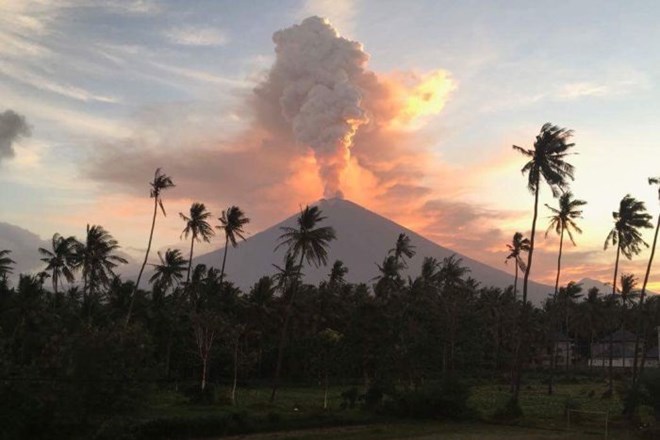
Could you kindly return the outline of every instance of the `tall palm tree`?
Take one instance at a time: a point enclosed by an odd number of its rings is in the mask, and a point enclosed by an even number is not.
[[[397,238],[395,245],[395,247],[389,250],[388,253],[394,255],[396,261],[398,264],[400,260],[402,265],[404,268],[408,266],[403,259],[403,257],[412,258],[416,254],[415,247],[411,243],[410,237],[404,233],[400,233]]]
[[[195,241],[202,241],[209,242],[214,233],[212,228],[208,221],[212,214],[208,211],[203,203],[196,202],[191,205],[189,216],[187,216],[182,213],[179,214],[182,220],[186,221],[186,225],[182,232],[181,237],[185,237],[187,239],[191,235],[191,242],[186,281],[187,284],[190,280],[194,247]]]
[[[41,261],[47,263],[46,272],[49,272],[52,280],[54,293],[58,294],[58,286],[61,284],[60,280],[63,276],[69,284],[76,280],[73,273],[75,264],[76,250],[80,246],[74,236],[66,238],[57,233],[52,236],[51,245],[52,251],[41,247],[38,250],[43,257]]]
[[[188,262],[183,256],[180,250],[168,248],[164,255],[164,258],[160,252],[157,253],[161,263],[154,265],[154,273],[149,280],[149,282],[158,284],[165,293],[169,287],[178,285],[183,278],[183,274],[186,270]]]
[[[9,250],[0,250],[0,278],[4,280],[8,277],[7,276],[13,273],[13,269],[12,266],[16,264],[15,261],[10,258],[9,255],[12,252]]]
[[[639,311],[640,315],[637,321],[641,327],[642,322],[641,315],[644,303],[648,281],[652,267],[660,229],[660,213],[658,216],[653,242],[651,246],[651,251],[640,294],[639,307]],[[645,334],[645,329],[642,327],[638,329],[636,336],[634,353],[637,354],[639,347],[640,332]],[[649,185],[658,185],[658,198],[660,201],[660,177],[653,178],[649,178],[648,181]],[[637,356],[635,355],[633,366],[633,383],[636,384],[637,376]]]
[[[519,395],[522,370],[522,358],[521,347],[522,335],[527,332],[527,306],[528,282],[532,267],[539,199],[540,187],[542,179],[549,186],[555,198],[568,187],[568,181],[574,179],[574,167],[565,160],[570,150],[575,144],[570,141],[574,131],[562,128],[546,122],[541,128],[540,132],[537,136],[532,149],[527,149],[514,145],[513,149],[519,152],[530,160],[521,169],[522,174],[527,174],[527,189],[534,194],[534,204],[530,243],[527,259],[526,269],[524,273],[522,298],[523,304],[515,356],[513,390],[512,400],[517,403]]]
[[[514,260],[515,267],[514,290],[514,295],[517,296],[518,270],[526,271],[527,267],[522,257],[522,252],[529,252],[530,248],[530,239],[524,238],[522,233],[516,232],[513,237],[511,244],[507,244],[507,246],[509,253],[505,260],[506,264],[510,259]]]
[[[552,207],[547,204],[545,206],[553,213],[550,217],[549,227],[546,231],[546,237],[552,229],[560,236],[559,250],[557,264],[557,273],[555,285],[554,296],[556,296],[558,291],[561,269],[561,262],[563,247],[564,234],[567,233],[572,244],[576,245],[573,234],[575,232],[581,234],[582,231],[575,222],[575,220],[582,218],[582,206],[586,205],[586,201],[573,198],[573,193],[569,191],[562,194],[559,199],[559,209]]]
[[[558,293],[558,298],[563,305],[565,324],[565,333],[567,338],[565,366],[568,371],[571,354],[570,339],[570,310],[575,304],[576,300],[582,297],[582,284],[571,281],[566,286],[561,288]]]
[[[653,228],[650,222],[651,216],[646,211],[644,203],[635,199],[631,195],[627,195],[621,200],[618,212],[611,213],[615,223],[613,228],[608,235],[604,245],[604,249],[608,248],[610,244],[617,247],[612,290],[612,297],[614,298],[616,294],[617,280],[620,256],[622,253],[629,261],[635,255],[639,254],[642,250],[642,246],[648,247],[648,245],[642,238],[640,228]],[[608,374],[608,392],[611,394],[613,390],[613,347],[612,334],[610,334],[610,350]]]
[[[536,226],[538,215],[539,192],[542,179],[548,184],[554,196],[557,196],[567,188],[569,179],[574,180],[574,167],[565,161],[570,149],[576,144],[569,142],[574,132],[565,128],[561,128],[550,123],[546,123],[542,127],[534,143],[533,149],[525,149],[515,145],[512,148],[530,159],[520,171],[528,176],[527,187],[534,195],[534,207],[529,251],[527,261],[527,269],[524,274],[523,289],[523,302],[527,301],[528,282],[533,260]]]
[[[163,216],[166,216],[166,212],[164,208],[161,193],[167,189],[175,186],[171,177],[164,174],[159,167],[154,172],[154,179],[150,183],[150,198],[154,199],[153,213],[150,232],[147,249],[132,293],[126,318],[125,325],[127,326],[130,321],[131,316],[134,303],[134,298],[137,292],[150,253],[158,210],[159,206]]]
[[[224,231],[225,239],[225,246],[220,278],[220,285],[224,279],[226,258],[229,245],[230,242],[233,248],[238,247],[237,238],[245,240],[244,236],[245,232],[243,228],[251,221],[240,208],[236,206],[232,206],[225,211],[224,211],[219,219],[221,225],[216,228]]]
[[[301,212],[296,221],[298,227],[281,227],[282,232],[275,250],[283,247],[287,248],[287,259],[294,260],[299,257],[296,279],[293,285],[285,311],[284,320],[280,336],[276,368],[270,401],[274,403],[279,382],[287,331],[297,288],[302,272],[302,266],[305,261],[317,267],[327,265],[328,249],[330,244],[336,237],[335,231],[331,226],[318,226],[326,218],[322,216],[322,211],[316,206],[307,206]]]
[[[339,286],[344,285],[346,281],[345,277],[349,270],[341,260],[336,260],[333,265],[333,266],[329,275],[329,284],[332,286]]]
[[[109,232],[99,225],[88,225],[86,231],[86,238],[84,243],[78,243],[77,247],[74,267],[81,269],[83,281],[83,294],[84,300],[88,300],[92,296],[97,293],[99,288],[108,286],[112,280],[116,276],[114,269],[120,264],[126,264],[128,260],[114,253],[119,249],[119,245]]]
[[[617,280],[620,256],[622,253],[629,261],[635,255],[639,254],[642,250],[641,246],[650,247],[642,238],[640,229],[645,228],[651,228],[654,226],[650,223],[651,215],[647,213],[644,202],[638,200],[627,194],[620,202],[619,211],[612,213],[615,224],[613,228],[609,233],[606,239],[604,246],[605,251],[611,245],[617,247],[612,290],[612,295],[616,294]]]
[[[628,307],[634,303],[634,299],[638,296],[635,288],[637,287],[638,281],[637,277],[631,273],[626,273],[621,275],[620,280],[620,296],[622,305],[620,321],[621,323],[621,327],[624,328],[626,320],[627,311]],[[626,354],[625,346],[622,352],[622,359],[623,365],[625,368]]]

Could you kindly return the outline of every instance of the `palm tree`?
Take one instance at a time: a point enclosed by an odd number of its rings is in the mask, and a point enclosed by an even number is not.
[[[12,260],[8,255],[12,252],[9,250],[0,250],[0,278],[6,281],[7,276],[13,273],[13,269],[12,266],[16,264],[14,260]]]
[[[638,320],[640,327],[642,323],[641,314],[646,294],[646,290],[650,274],[652,267],[660,229],[660,214],[658,217],[653,242],[651,247],[651,251],[640,294],[639,308],[640,316]],[[646,330],[642,328],[638,328],[635,343],[635,351],[634,349],[635,356],[633,366],[633,383],[636,384],[637,374],[637,354],[639,347],[639,335]],[[653,178],[649,178],[648,181],[649,185],[658,185],[658,198],[660,201],[660,177]]]
[[[163,173],[159,167],[155,171],[153,180],[150,184],[150,198],[154,198],[154,203],[151,227],[150,232],[147,249],[132,293],[126,318],[125,327],[129,324],[134,303],[134,299],[136,294],[150,253],[158,210],[159,206],[163,216],[166,216],[161,195],[162,191],[175,186],[171,178]]]
[[[66,238],[57,233],[52,236],[51,244],[52,250],[41,248],[37,249],[43,257],[41,261],[47,263],[46,272],[50,271],[50,275],[52,279],[54,293],[58,294],[58,287],[61,283],[60,282],[61,277],[64,277],[68,283],[72,283],[76,279],[73,273],[74,269],[76,256],[75,252],[79,245],[75,237],[70,237]]]
[[[346,281],[345,277],[349,270],[341,260],[336,260],[333,265],[333,266],[329,275],[329,284],[332,286],[339,286],[344,285]]]
[[[613,228],[608,235],[603,248],[607,249],[610,244],[617,247],[612,290],[612,297],[615,297],[620,256],[622,253],[629,261],[635,255],[640,254],[642,245],[648,248],[648,244],[642,239],[640,228],[653,228],[650,222],[651,216],[646,211],[644,203],[635,199],[631,195],[627,195],[620,201],[619,211],[612,213],[615,224]],[[610,333],[610,348],[608,380],[608,392],[611,394],[613,390],[613,355],[612,351],[613,345],[612,336]]]
[[[219,219],[222,224],[216,228],[224,231],[225,237],[225,246],[220,278],[220,282],[221,286],[224,278],[228,246],[230,242],[235,249],[238,245],[237,238],[245,240],[243,227],[251,221],[240,208],[236,206],[232,206],[225,211],[224,211]]]
[[[297,219],[297,227],[281,227],[282,232],[275,250],[285,246],[287,250],[287,261],[299,258],[295,279],[285,311],[285,315],[280,337],[274,382],[270,401],[274,403],[279,381],[283,357],[284,346],[288,327],[299,279],[302,273],[302,266],[305,261],[317,267],[327,264],[328,250],[331,241],[336,238],[335,230],[329,226],[318,226],[326,218],[322,216],[322,211],[316,206],[311,207],[307,206],[301,212]]]
[[[554,214],[550,216],[549,228],[546,231],[546,237],[553,228],[560,237],[559,250],[557,264],[557,273],[555,285],[554,296],[556,297],[558,291],[561,269],[561,262],[563,246],[564,233],[567,233],[571,242],[576,245],[572,232],[582,233],[582,231],[575,222],[576,219],[582,218],[582,206],[586,205],[586,201],[573,198],[573,193],[569,191],[562,194],[559,199],[559,210],[546,204],[545,206]]]
[[[530,248],[530,240],[526,238],[523,238],[523,234],[519,232],[516,232],[513,237],[511,244],[507,244],[509,254],[504,261],[508,264],[508,260],[513,259],[515,263],[514,293],[517,297],[518,270],[526,271],[527,267],[522,257],[522,252],[529,252]]]
[[[181,219],[185,221],[186,225],[182,232],[181,237],[185,237],[187,239],[191,235],[191,242],[186,281],[187,284],[190,280],[194,247],[195,241],[202,241],[209,242],[214,233],[212,228],[208,221],[212,214],[208,211],[203,203],[196,202],[191,205],[189,216],[180,213]]]
[[[644,228],[653,228],[650,222],[651,216],[646,211],[644,203],[635,199],[631,195],[626,195],[620,202],[619,211],[612,214],[615,224],[613,228],[609,233],[604,244],[605,251],[610,244],[617,247],[612,290],[612,295],[616,294],[617,281],[620,253],[630,260],[635,255],[640,254],[642,245],[648,248],[648,244],[643,240],[639,229]]]
[[[178,286],[180,282],[183,278],[183,274],[186,269],[188,262],[183,256],[180,250],[168,248],[164,255],[164,258],[160,252],[157,253],[161,263],[154,266],[154,273],[149,280],[149,283],[155,283],[165,292],[170,287],[174,285]]]
[[[85,301],[97,292],[100,287],[108,286],[115,276],[114,269],[120,264],[126,264],[128,260],[114,253],[119,249],[118,243],[109,232],[99,225],[91,225],[87,224],[86,239],[84,243],[80,243],[76,245],[75,268],[80,268],[82,272],[83,284],[83,295]]]
[[[573,135],[573,131],[547,123],[542,126],[536,138],[533,149],[526,149],[513,145],[514,149],[530,159],[520,171],[528,176],[527,188],[533,193],[535,198],[530,243],[527,262],[527,269],[524,276],[523,287],[523,303],[527,301],[528,281],[532,266],[538,208],[540,184],[543,179],[549,186],[554,196],[558,196],[568,185],[568,180],[574,180],[574,167],[564,160],[575,143],[568,142]]]
[[[403,267],[408,267],[402,257],[412,258],[416,254],[415,247],[411,243],[410,237],[404,233],[400,233],[397,238],[395,245],[395,247],[389,250],[387,254],[393,254],[397,263],[399,263],[400,260]]]
[[[570,339],[570,308],[574,305],[576,300],[582,296],[582,285],[571,281],[567,285],[559,290],[558,295],[561,304],[563,302],[565,325],[565,329],[567,340],[565,365],[568,371],[571,354]]]
[[[620,321],[622,329],[625,325],[627,308],[634,302],[634,298],[637,297],[636,288],[638,281],[637,277],[631,273],[622,274],[620,278],[620,296],[622,305]],[[625,367],[626,353],[625,348],[622,352],[622,359],[623,367]],[[635,351],[634,358],[636,355]]]

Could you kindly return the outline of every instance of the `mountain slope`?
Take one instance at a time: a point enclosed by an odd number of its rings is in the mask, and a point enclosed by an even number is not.
[[[324,199],[317,203],[326,218],[323,224],[332,226],[337,232],[337,240],[333,241],[329,253],[329,266],[337,259],[342,260],[350,270],[346,278],[352,282],[370,282],[378,273],[376,263],[381,263],[389,249],[393,247],[399,233],[403,232],[409,235],[417,253],[408,263],[407,275],[416,276],[420,271],[423,258],[429,256],[441,259],[455,254],[463,259],[463,263],[471,269],[471,276],[483,284],[505,288],[513,283],[512,275],[456,253],[433,242],[410,230],[403,227],[350,201],[339,199]],[[261,276],[276,273],[273,264],[281,265],[285,252],[284,248],[274,252],[281,226],[295,226],[295,215],[249,238],[234,249],[230,249],[226,266],[227,278],[244,289],[248,288]],[[538,305],[544,300],[553,288],[530,281],[529,290],[529,300]],[[330,267],[317,268],[305,266],[304,270],[306,282],[315,283],[327,277]],[[195,258],[194,262],[221,267],[223,248]]]

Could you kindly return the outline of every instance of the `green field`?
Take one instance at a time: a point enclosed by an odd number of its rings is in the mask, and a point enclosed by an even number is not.
[[[569,384],[558,384],[552,396],[547,395],[547,387],[539,382],[527,384],[521,396],[522,418],[504,423],[494,418],[494,412],[506,403],[510,395],[505,385],[474,385],[468,405],[476,411],[478,420],[468,423],[450,423],[419,421],[392,421],[360,409],[340,410],[341,394],[347,387],[333,387],[329,394],[329,410],[322,410],[323,391],[315,387],[281,388],[275,405],[268,404],[270,390],[266,388],[239,389],[238,405],[193,405],[176,392],[160,392],[155,394],[145,416],[160,419],[194,420],[226,415],[239,418],[254,434],[233,438],[266,439],[395,439],[417,438],[430,440],[438,438],[447,439],[583,439],[603,438],[605,417],[601,414],[573,414],[571,432],[566,431],[566,408],[597,412],[609,412],[610,438],[633,438],[624,426],[621,414],[622,406],[618,394],[608,400],[601,397],[606,388],[605,383],[593,381]],[[220,388],[217,393],[221,395],[227,391]]]

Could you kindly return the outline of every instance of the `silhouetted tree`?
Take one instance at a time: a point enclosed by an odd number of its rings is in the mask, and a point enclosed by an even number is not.
[[[244,226],[248,224],[250,220],[240,208],[236,206],[232,206],[225,211],[224,211],[219,219],[221,225],[217,227],[219,229],[223,231],[225,236],[225,242],[223,259],[220,277],[220,284],[224,281],[225,267],[229,242],[234,248],[238,246],[237,237],[245,241],[244,233],[245,235]]]
[[[58,288],[61,283],[61,277],[64,277],[68,283],[72,283],[75,279],[73,272],[75,268],[76,249],[80,246],[75,237],[70,237],[66,238],[57,233],[53,235],[51,242],[52,250],[41,248],[37,249],[43,257],[41,261],[47,263],[45,271],[50,273],[54,292],[58,294]]]
[[[326,218],[322,216],[322,211],[316,206],[311,207],[307,206],[301,212],[296,221],[298,227],[281,227],[282,232],[275,250],[283,247],[287,247],[287,256],[292,259],[299,258],[296,280],[301,278],[302,265],[305,261],[318,267],[327,264],[327,250],[331,242],[336,238],[335,232],[332,227],[318,225]],[[284,349],[289,321],[298,285],[294,284],[290,294],[288,303],[285,310],[285,314],[280,339],[273,387],[270,401],[274,403],[279,382]]]
[[[523,238],[523,234],[517,231],[512,238],[512,243],[507,245],[509,253],[505,260],[506,264],[510,259],[514,260],[515,268],[514,285],[513,287],[514,295],[517,296],[518,271],[519,269],[525,272],[527,268],[526,264],[523,259],[522,254],[524,252],[528,252],[530,248],[530,240],[526,238]]]
[[[161,193],[167,189],[175,186],[170,176],[165,175],[160,168],[156,168],[154,175],[154,179],[150,183],[150,198],[154,198],[154,205],[151,226],[148,244],[143,262],[140,269],[132,294],[125,322],[125,326],[128,326],[131,318],[135,296],[139,287],[143,272],[148,260],[151,248],[157,215],[159,206],[164,217],[166,216],[166,212],[164,208]]]
[[[185,221],[186,225],[182,232],[181,236],[187,238],[191,235],[191,242],[186,281],[186,284],[190,282],[191,271],[192,267],[193,253],[194,245],[195,241],[201,241],[210,242],[210,239],[213,235],[213,230],[208,220],[212,215],[206,208],[203,203],[196,202],[191,205],[189,216],[179,213],[181,219]]]
[[[154,267],[154,272],[149,281],[152,284],[157,284],[160,289],[165,293],[172,286],[177,287],[183,278],[183,274],[186,270],[188,262],[182,255],[180,250],[168,248],[164,258],[160,252],[158,252],[158,256],[160,260],[160,264],[153,265]]]
[[[410,237],[404,233],[400,233],[397,238],[395,245],[395,247],[389,250],[387,254],[391,254],[394,256],[397,263],[401,263],[404,268],[408,266],[407,265],[403,257],[410,259],[416,254],[415,247],[411,243]]]
[[[0,278],[6,281],[7,276],[13,273],[13,266],[15,265],[15,261],[10,258],[9,255],[11,252],[11,250],[0,250]]]

